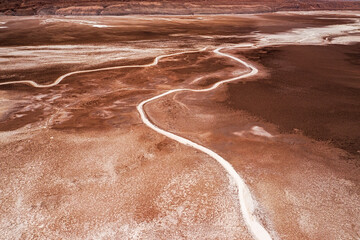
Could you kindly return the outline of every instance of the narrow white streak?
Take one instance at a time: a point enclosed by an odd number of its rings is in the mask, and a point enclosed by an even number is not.
[[[212,39],[215,37],[211,36],[203,35],[199,35],[199,37],[207,39]]]
[[[144,105],[150,102],[175,92],[185,91],[198,92],[206,92],[215,89],[221,85],[230,82],[255,75],[258,71],[255,67],[245,62],[240,59],[225,53],[220,52],[221,48],[217,48],[214,53],[230,58],[244,65],[250,69],[250,72],[240,76],[220,81],[208,88],[202,89],[176,89],[168,91],[143,101],[137,106],[137,109],[140,114],[142,121],[149,127],[155,131],[176,141],[187,146],[189,146],[199,150],[213,158],[219,163],[220,163],[227,172],[234,180],[238,189],[238,195],[242,214],[246,223],[254,238],[258,240],[271,240],[272,238],[265,228],[259,223],[254,213],[254,201],[248,188],[244,181],[232,166],[232,165],[219,155],[213,151],[188,139],[185,138],[164,130],[152,123],[147,116],[144,110]]]
[[[104,25],[96,24],[91,26],[94,26],[92,27],[101,28],[107,28],[112,26]]]
[[[210,39],[221,38],[245,38],[249,36],[245,35],[211,35],[213,36],[205,35],[193,35],[186,33],[180,33],[176,34],[171,34],[168,36],[177,37],[181,37],[198,38]]]
[[[63,22],[76,24],[83,25],[91,26],[101,28],[112,27],[112,26],[101,24],[95,21],[80,20],[76,19],[66,19],[54,18],[50,18],[52,19],[47,19],[42,21],[41,24],[46,24],[54,22]]]
[[[230,58],[240,63],[249,68],[249,72],[245,74],[218,82],[212,85],[211,87],[203,89],[173,89],[143,101],[137,105],[137,109],[143,122],[146,125],[155,131],[180,143],[199,150],[213,158],[220,164],[223,166],[226,171],[234,180],[238,190],[238,194],[241,211],[244,218],[244,220],[253,236],[257,240],[271,240],[271,236],[266,230],[258,221],[254,213],[255,208],[254,205],[254,201],[248,188],[244,181],[231,165],[229,162],[213,151],[188,139],[185,138],[164,130],[153,124],[148,118],[143,108],[145,104],[175,92],[185,91],[198,92],[207,92],[217,88],[218,87],[223,84],[252,76],[258,73],[258,70],[253,66],[240,59],[228,54],[220,52],[224,47],[214,49],[213,53]],[[22,81],[15,81],[0,83],[0,85],[17,84],[28,84],[37,88],[46,88],[55,86],[61,82],[65,78],[75,74],[96,72],[101,71],[129,68],[149,67],[157,65],[160,59],[167,57],[174,56],[186,53],[190,53],[204,51],[208,48],[203,49],[163,55],[156,57],[153,62],[149,64],[139,65],[120,66],[88,70],[75,71],[62,75],[52,83],[43,85],[30,80]],[[233,47],[248,47],[253,45],[240,44]]]
[[[1,29],[9,28],[7,26],[0,26],[0,30]],[[4,25],[8,22],[0,22],[0,25]]]
[[[159,56],[154,59],[152,63],[148,64],[140,65],[135,65],[119,66],[102,68],[90,70],[83,70],[71,72],[63,75],[56,79],[53,83],[49,84],[39,84],[31,80],[11,81],[0,83],[0,87],[1,85],[18,84],[27,84],[37,88],[45,88],[52,87],[58,85],[61,81],[70,76],[83,73],[89,73],[103,71],[122,69],[129,68],[135,68],[148,67],[157,65],[160,59],[167,57],[179,55],[186,53],[190,53],[199,52],[199,50],[193,50],[194,51],[189,51],[183,52],[164,55]],[[206,48],[200,50],[205,52]]]
[[[190,84],[193,84],[198,82],[204,78],[204,76],[200,76],[202,77],[199,77],[193,80]]]

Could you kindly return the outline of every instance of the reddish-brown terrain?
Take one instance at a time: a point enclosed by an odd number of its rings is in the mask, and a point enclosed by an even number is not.
[[[36,14],[41,15],[115,15],[142,14],[162,14],[181,15],[204,14],[223,14],[267,12],[302,10],[360,10],[360,3],[355,0],[258,0],[254,1],[242,0],[168,0],[161,1],[157,0],[144,1],[138,0],[108,0],[104,1],[96,0],[64,0],[60,1],[46,0],[4,0],[0,2],[0,13],[8,15],[32,15]]]
[[[244,201],[239,198],[239,188],[233,174],[212,155],[166,135],[171,133],[217,153],[233,166],[235,174],[242,177],[253,200],[246,199],[246,205],[254,204],[250,215],[262,226],[272,239],[359,239],[360,235],[360,132],[358,127],[360,98],[359,45],[360,29],[359,12],[342,11],[338,12],[293,12],[239,15],[153,16],[0,16],[0,239],[257,239],[242,208]],[[185,90],[174,92],[146,103],[143,109],[150,124],[143,119],[138,108],[141,102],[174,89],[205,90],[227,79],[233,80],[203,92]],[[151,124],[165,131],[156,133]],[[57,82],[61,75],[72,73]],[[24,5],[34,3],[27,0]]]

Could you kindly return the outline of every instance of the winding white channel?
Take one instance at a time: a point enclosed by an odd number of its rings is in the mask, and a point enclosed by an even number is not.
[[[184,145],[192,147],[199,150],[213,158],[224,167],[226,171],[233,179],[237,187],[240,206],[245,222],[253,237],[257,240],[270,240],[272,239],[269,233],[261,224],[257,219],[254,212],[255,208],[253,199],[249,189],[244,181],[232,166],[232,165],[219,155],[210,149],[207,148],[190,140],[160,128],[150,121],[144,109],[144,105],[150,102],[170,94],[181,91],[202,92],[207,92],[215,89],[222,84],[253,76],[258,73],[258,69],[242,60],[231,55],[222,52],[220,51],[226,47],[221,47],[214,50],[213,52],[219,55],[230,58],[240,63],[248,68],[250,70],[245,74],[220,81],[207,88],[201,89],[186,89],[188,88],[173,89],[143,101],[137,105],[137,109],[144,124],[155,131]],[[77,74],[129,68],[133,68],[148,67],[157,65],[160,59],[167,57],[190,53],[205,51],[208,48],[203,48],[203,49],[163,55],[156,57],[153,62],[149,64],[121,66],[102,68],[97,69],[76,71],[65,74],[56,79],[53,83],[47,84],[39,84],[31,80],[15,81],[0,83],[0,85],[21,84],[27,84],[37,88],[46,88],[55,86],[67,77]],[[251,44],[234,45],[233,47],[252,47]]]
[[[56,79],[53,83],[47,84],[39,84],[31,80],[11,81],[0,83],[0,87],[2,85],[21,84],[25,84],[30,85],[37,88],[45,88],[52,87],[57,85],[66,78],[73,75],[84,73],[89,73],[103,71],[114,70],[128,68],[136,68],[149,67],[157,65],[160,59],[167,57],[179,55],[187,53],[192,53],[202,51],[204,51],[208,48],[204,48],[200,50],[194,50],[176,53],[169,54],[165,55],[161,55],[155,58],[152,63],[141,65],[130,65],[120,66],[101,68],[89,70],[81,70],[68,73],[61,76]]]
[[[232,166],[232,165],[214,151],[183,137],[174,134],[160,128],[151,122],[144,111],[144,105],[150,102],[175,92],[185,91],[198,92],[206,92],[215,89],[223,84],[252,76],[258,73],[258,69],[242,60],[231,55],[219,51],[225,48],[223,46],[212,51],[215,53],[222,56],[228,57],[246,66],[250,70],[248,73],[235,77],[220,81],[205,89],[190,89],[184,88],[171,90],[143,101],[137,106],[137,109],[140,114],[142,121],[149,127],[155,131],[176,141],[187,146],[189,146],[199,150],[213,158],[224,167],[226,171],[234,180],[238,190],[238,195],[242,214],[246,223],[254,238],[258,240],[270,240],[272,239],[270,235],[257,219],[254,213],[255,208],[253,199],[249,189],[244,181]]]

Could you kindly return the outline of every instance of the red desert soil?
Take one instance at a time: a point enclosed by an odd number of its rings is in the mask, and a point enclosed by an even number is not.
[[[216,152],[229,161],[244,179],[256,201],[256,217],[275,239],[358,239],[360,235],[360,170],[358,124],[359,114],[358,71],[359,45],[327,45],[332,39],[320,41],[324,46],[294,45],[290,44],[252,49],[231,48],[233,43],[256,44],[270,34],[282,34],[295,28],[311,29],[336,25],[351,26],[355,12],[299,14],[292,13],[233,16],[70,17],[0,17],[0,82],[30,80],[44,84],[52,83],[60,75],[73,71],[136,64],[149,64],[157,56],[176,52],[195,51],[161,59],[156,66],[91,72],[72,75],[50,88],[37,88],[22,84],[0,85],[0,238],[7,239],[229,239],[252,239],[240,209],[236,186],[225,170],[212,158],[193,148],[182,145],[155,132],[143,124],[135,107],[142,101],[168,90],[178,88],[205,88],[216,82],[249,72],[243,64],[212,52],[219,46],[228,46],[221,52],[228,53],[256,66],[260,74],[236,83],[226,84],[207,93],[174,93],[144,106],[150,120],[161,128],[192,140]]]
[[[253,1],[243,0],[208,0],[204,1],[198,0],[169,0],[165,1],[153,0],[148,1],[138,0],[127,0],[123,1],[109,0],[66,0],[53,2],[53,0],[5,0],[0,3],[0,13],[8,15],[32,15],[36,14],[43,15],[50,15],[54,14],[63,15],[117,15],[140,14],[172,14],[176,15],[211,14],[257,13],[262,12],[310,10],[360,10],[360,3],[356,1],[338,0],[260,0]]]
[[[360,154],[360,127],[359,123],[360,115],[360,63],[360,44],[345,46],[336,45],[330,46],[297,46],[275,47],[254,50],[239,54],[264,66],[271,71],[268,77],[244,84],[229,84],[229,91],[226,105],[232,108],[246,111],[278,126],[280,131],[289,133],[295,131],[301,131],[305,135],[317,140],[326,141],[353,154]]]

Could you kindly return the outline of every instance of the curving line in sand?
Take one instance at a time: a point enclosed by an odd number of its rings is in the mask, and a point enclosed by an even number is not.
[[[249,72],[239,76],[220,81],[205,89],[188,89],[184,88],[178,89],[173,89],[143,101],[137,105],[137,109],[140,114],[143,123],[155,131],[182,144],[195,148],[208,155],[214,159],[223,166],[226,171],[233,179],[237,187],[239,200],[241,211],[248,228],[253,236],[257,240],[270,240],[272,239],[270,235],[257,219],[255,215],[255,202],[252,197],[251,193],[244,181],[229,162],[213,151],[205,147],[190,140],[167,131],[160,128],[151,122],[144,111],[144,105],[152,101],[173,93],[182,91],[201,92],[207,92],[215,89],[223,84],[252,76],[258,74],[258,69],[242,60],[231,55],[219,52],[226,47],[221,47],[214,50],[213,52],[219,55],[230,58],[240,63],[248,68]],[[17,81],[12,81],[0,83],[0,85],[21,84],[27,84],[37,88],[46,88],[55,86],[67,77],[77,74],[83,73],[87,73],[118,69],[148,67],[157,65],[160,59],[167,57],[190,53],[205,51],[208,48],[203,48],[203,49],[163,55],[156,57],[152,63],[141,65],[134,65],[111,67],[89,70],[83,70],[71,72],[63,75],[58,78],[51,84],[39,84],[31,80]],[[253,44],[241,44],[232,47],[253,47]]]
[[[167,131],[160,128],[151,122],[144,111],[144,105],[150,102],[175,92],[185,91],[196,92],[207,92],[217,88],[218,87],[223,84],[252,76],[258,74],[258,69],[242,60],[228,54],[220,52],[225,47],[221,47],[214,50],[213,53],[230,58],[246,66],[250,70],[248,73],[235,77],[217,82],[208,88],[202,89],[191,89],[183,88],[170,90],[166,92],[143,101],[137,106],[137,109],[140,114],[142,121],[149,127],[155,131],[184,145],[192,147],[199,150],[213,158],[219,163],[221,164],[226,171],[234,180],[238,190],[238,195],[242,214],[246,223],[254,238],[258,240],[271,240],[272,238],[265,228],[260,224],[256,217],[254,212],[255,208],[253,199],[249,189],[244,181],[232,166],[232,165],[219,155],[213,151],[205,147],[190,140]],[[254,45],[238,45],[234,47],[242,46],[251,47]]]
[[[30,85],[37,88],[47,88],[52,87],[57,85],[66,78],[73,75],[84,73],[89,73],[103,71],[122,69],[129,68],[136,68],[149,67],[157,65],[160,59],[167,57],[179,55],[187,53],[192,53],[204,51],[208,48],[206,47],[200,50],[194,50],[182,52],[163,55],[159,56],[154,59],[152,63],[140,65],[133,65],[119,66],[102,68],[89,70],[81,70],[68,73],[61,76],[56,79],[53,83],[47,84],[39,84],[34,81],[30,80],[12,81],[11,81],[0,83],[0,86],[4,85],[19,84],[25,84]]]

